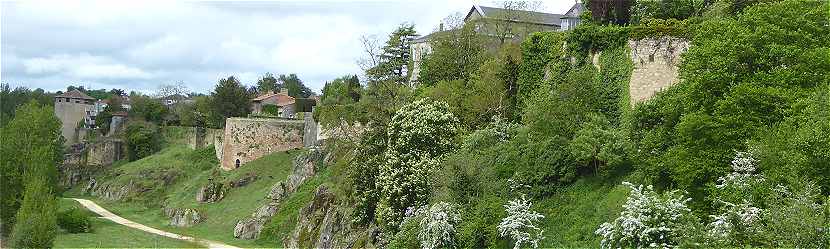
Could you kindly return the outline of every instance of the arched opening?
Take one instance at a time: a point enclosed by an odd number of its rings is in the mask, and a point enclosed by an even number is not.
[[[237,159],[235,161],[235,168],[239,168],[240,166],[240,161],[241,160]]]

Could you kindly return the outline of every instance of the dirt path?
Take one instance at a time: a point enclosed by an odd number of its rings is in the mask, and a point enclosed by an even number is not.
[[[233,246],[214,241],[199,239],[193,237],[185,236],[160,230],[143,225],[126,219],[110,212],[92,201],[85,199],[71,198],[90,210],[102,216],[102,218],[107,219],[119,224],[151,233],[167,237],[191,242],[203,245],[209,248],[224,248],[239,249]]]

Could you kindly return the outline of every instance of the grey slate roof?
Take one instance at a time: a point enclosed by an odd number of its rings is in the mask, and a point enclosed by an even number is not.
[[[579,18],[580,14],[584,12],[585,8],[583,4],[581,3],[576,3],[562,16],[563,20],[565,18]]]
[[[483,12],[483,16],[488,18],[505,19],[511,19],[514,17],[508,17],[509,14],[520,15],[527,20],[511,20],[513,21],[517,21],[553,26],[560,26],[560,20],[563,15],[557,14],[531,11],[517,10],[512,10],[519,14],[509,13],[507,10],[500,8],[483,6],[479,6],[479,9]]]

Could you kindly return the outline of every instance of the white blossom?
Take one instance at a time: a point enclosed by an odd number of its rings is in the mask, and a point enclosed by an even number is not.
[[[752,206],[750,202],[746,201],[740,204],[735,204],[727,202],[721,201],[724,205],[724,213],[709,216],[714,220],[708,224],[709,230],[708,232],[709,236],[716,240],[724,241],[730,239],[734,234],[739,232],[748,233],[753,233],[757,222],[761,219],[762,209]]]
[[[455,243],[456,227],[461,220],[460,215],[455,205],[444,202],[440,202],[433,205],[429,208],[420,208],[417,215],[423,217],[420,222],[420,230],[418,234],[418,238],[421,244],[422,248],[433,248],[452,247]]]
[[[522,244],[530,244],[533,248],[537,248],[540,241],[544,238],[543,234],[544,230],[538,227],[536,223],[545,216],[531,210],[532,203],[526,199],[524,194],[520,199],[513,200],[504,205],[508,214],[501,222],[498,226],[499,231],[501,236],[508,236],[516,241],[514,248],[516,249],[520,248]]]
[[[632,189],[619,217],[610,223],[606,222],[597,229],[595,233],[602,236],[601,248],[633,247],[670,248],[676,246],[676,241],[681,225],[682,219],[692,211],[685,204],[691,199],[685,199],[675,191],[670,192],[662,196],[655,192],[652,186],[643,187],[643,185],[636,186],[627,182],[622,183]]]
[[[755,173],[757,160],[753,156],[752,152],[737,152],[735,157],[731,163],[733,172],[724,177],[719,177],[716,187],[720,189],[731,187],[740,190],[744,190],[755,184],[761,183],[765,180],[763,176]]]

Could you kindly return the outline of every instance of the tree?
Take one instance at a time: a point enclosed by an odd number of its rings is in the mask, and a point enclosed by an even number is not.
[[[279,83],[277,79],[274,75],[269,72],[270,73],[266,73],[262,76],[260,78],[257,82],[256,88],[259,93],[263,94],[272,91],[276,92],[280,90],[278,87]]]
[[[297,75],[292,73],[293,74],[286,75],[280,74],[278,80],[280,83],[279,87],[288,89],[288,94],[295,98],[308,98],[313,94],[311,90],[303,84],[303,81],[299,79]]]
[[[386,44],[382,47],[381,52],[377,57],[377,62],[375,66],[366,71],[367,77],[372,81],[385,81],[400,84],[404,84],[407,82],[411,72],[409,67],[410,59],[410,44],[417,35],[413,24],[402,24],[398,29],[390,34]]]
[[[395,231],[401,223],[407,208],[423,206],[427,203],[430,186],[430,174],[435,170],[441,157],[453,149],[459,129],[458,121],[449,111],[446,103],[422,99],[402,107],[395,115],[387,128],[388,140],[385,155],[385,163],[381,165],[378,176],[378,185],[381,195],[380,202],[378,208],[379,223],[391,231]]]
[[[250,113],[250,96],[245,88],[233,75],[219,81],[211,95],[211,104],[212,110],[216,115],[219,120],[220,127],[224,127],[225,119],[231,117],[243,117]]]
[[[27,172],[35,170],[44,178],[43,186],[53,193],[56,189],[57,175],[57,165],[63,162],[63,139],[60,132],[61,125],[54,113],[52,107],[40,105],[34,101],[30,101],[29,103],[18,108],[14,119],[2,128],[2,133],[0,137],[0,168],[0,186],[2,186],[0,193],[0,232],[8,236],[9,230],[15,223],[15,215],[21,206],[23,194]]]
[[[150,98],[150,97],[142,95],[134,95],[130,97],[131,103],[131,107],[130,112],[132,117],[141,117],[146,121],[161,125],[165,118],[169,112],[168,108],[162,104],[159,100]],[[183,103],[177,103],[177,105],[181,105]]]
[[[0,126],[4,125],[13,119],[17,108],[28,103],[32,100],[37,101],[40,105],[53,106],[54,102],[53,94],[45,92],[44,90],[39,88],[34,90],[31,90],[25,87],[17,87],[12,90],[9,84],[3,83],[0,86]]]
[[[592,21],[602,24],[610,24],[624,25],[628,23],[631,16],[630,11],[634,1],[628,0],[587,0],[585,4],[586,9],[590,11]]]
[[[436,84],[440,81],[445,81],[460,80],[467,81],[480,65],[486,58],[486,45],[485,40],[481,35],[477,33],[473,24],[468,24],[459,29],[440,32],[433,35],[429,42],[432,49],[431,53],[427,54],[421,63],[418,78],[419,83],[426,86],[432,86]]]
[[[48,157],[36,157],[32,161],[31,169],[27,172],[25,187],[22,204],[16,215],[16,222],[12,231],[11,238],[11,243],[13,248],[51,248],[57,233],[57,203],[54,195],[53,188],[50,188],[49,177],[47,169],[57,167]],[[48,145],[29,152],[38,155],[47,155],[52,152]]]
[[[145,157],[151,155],[160,150],[161,146],[161,137],[158,128],[153,124],[136,122],[129,125],[126,130],[126,135],[127,153],[129,161],[134,161]]]

